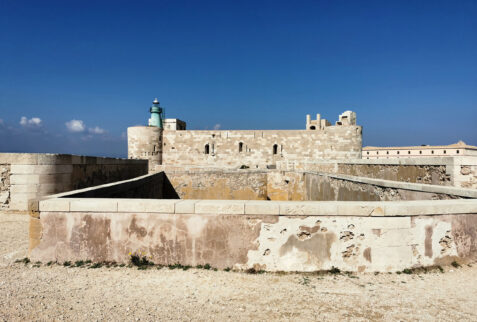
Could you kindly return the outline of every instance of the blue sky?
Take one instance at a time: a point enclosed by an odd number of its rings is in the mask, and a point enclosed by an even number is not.
[[[0,152],[56,152],[95,155],[125,156],[127,152],[125,133],[128,126],[146,124],[151,100],[157,96],[166,110],[167,116],[186,120],[189,129],[303,129],[306,115],[319,113],[334,123],[340,113],[349,109],[357,112],[359,125],[363,125],[364,145],[388,146],[394,145],[448,144],[461,140],[477,146],[477,1],[140,1],[44,1],[0,0]]]

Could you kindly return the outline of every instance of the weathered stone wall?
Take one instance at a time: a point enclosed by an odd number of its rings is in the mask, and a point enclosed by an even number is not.
[[[473,164],[467,161],[461,164],[457,164],[455,167],[455,185],[464,188],[477,189],[477,159]]]
[[[5,153],[0,153],[0,164],[10,165],[10,201],[8,205],[8,210],[26,211],[28,207],[28,200],[57,193],[136,177],[147,173],[147,161],[141,160],[133,160],[54,154]]]
[[[380,165],[350,164],[339,163],[337,173],[358,176],[405,182],[421,183],[439,185],[450,185],[450,177],[446,172],[446,165]]]
[[[149,161],[149,172],[152,172],[156,166],[162,164],[162,136],[163,130],[157,127],[145,126],[136,126],[127,128],[128,144],[128,159],[144,159]]]
[[[477,203],[473,200],[451,200],[407,202],[328,202],[172,200],[74,199],[51,199],[41,201],[32,209],[30,227],[30,257],[32,261],[69,261],[82,260],[128,262],[130,253],[140,251],[151,257],[156,264],[209,265],[219,268],[254,269],[272,271],[313,271],[326,270],[335,267],[345,271],[373,271],[388,272],[423,266],[448,264],[455,260],[465,262],[477,259]]]
[[[10,198],[10,164],[0,164],[0,210],[9,208]]]
[[[409,189],[396,188],[381,186],[377,184],[373,184],[354,181],[322,175],[306,173],[306,200],[321,201],[387,201],[410,200],[438,200],[457,199],[462,197],[443,193],[420,191]]]
[[[453,186],[463,188],[477,189],[477,157],[468,157],[461,157],[423,158],[381,159],[369,160],[365,159],[353,160],[335,160],[331,161],[321,160],[286,160],[277,162],[277,170],[300,171],[310,171],[349,175],[405,182],[420,183],[438,185]]]
[[[385,183],[381,180],[367,180],[362,177],[330,175],[309,172],[268,170],[263,172],[246,170],[225,171],[201,169],[191,169],[187,171],[166,171],[165,190],[173,199],[176,193],[178,198],[185,199],[260,200],[304,201],[309,200],[318,201],[331,200],[354,201],[416,200],[435,200],[468,197],[464,194],[459,194],[460,188],[455,191],[442,186],[440,190],[430,189],[434,186],[409,183],[402,183],[390,181]]]
[[[195,171],[191,172],[166,172],[167,178],[180,199],[200,199],[243,200],[266,200],[267,196],[267,173],[254,171]]]
[[[289,159],[311,160],[316,159],[352,159],[361,157],[362,135],[362,128],[358,126],[331,126],[319,131],[295,130],[245,131],[163,131],[163,150],[162,163],[166,165],[207,165],[229,167],[237,167],[244,165],[254,168],[264,168],[275,165],[277,161]],[[208,154],[205,152],[208,146]]]

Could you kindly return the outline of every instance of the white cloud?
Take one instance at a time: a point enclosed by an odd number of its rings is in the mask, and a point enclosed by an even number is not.
[[[104,134],[106,131],[103,129],[97,126],[93,128],[90,128],[88,129],[89,133],[96,134]]]
[[[221,124],[215,124],[213,128],[213,130],[219,130],[221,128]]]
[[[70,121],[65,123],[65,124],[67,128],[70,132],[82,132],[85,130],[85,126],[83,121],[81,120],[74,120],[74,119]]]
[[[20,121],[20,125],[25,126],[41,126],[42,121],[40,118],[36,117],[35,117],[28,119],[27,117],[23,116],[22,116]]]

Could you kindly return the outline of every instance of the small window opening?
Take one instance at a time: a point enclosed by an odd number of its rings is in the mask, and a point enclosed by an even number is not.
[[[376,151],[377,156],[379,153],[379,151]]]
[[[456,150],[456,153],[459,154],[459,150]]]
[[[411,151],[408,151],[408,154],[411,154]]]
[[[386,154],[389,155],[389,151],[387,151]]]
[[[419,151],[419,154],[422,154],[422,151]]]
[[[443,153],[446,154],[446,150],[444,150]]]
[[[239,144],[239,152],[240,154],[243,150],[243,144],[241,141]]]
[[[434,151],[432,149],[431,154],[434,154]]]
[[[316,127],[314,126],[310,126],[310,130],[316,130]]]
[[[397,154],[400,154],[400,151],[397,151]]]
[[[278,146],[279,145],[275,144],[273,146],[273,153],[275,156],[278,152]]]
[[[204,152],[205,154],[209,154],[209,144],[206,144],[205,147]]]
[[[369,152],[367,152],[367,155],[369,155]]]

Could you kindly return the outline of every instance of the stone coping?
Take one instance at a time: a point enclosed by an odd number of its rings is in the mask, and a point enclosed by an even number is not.
[[[348,181],[367,184],[384,187],[424,192],[444,194],[469,198],[477,198],[477,189],[469,189],[450,186],[446,186],[426,184],[414,183],[388,180],[365,177],[318,172],[303,171],[307,173]]]
[[[110,165],[119,164],[136,164],[140,165],[148,162],[146,160],[142,160],[106,157],[86,156],[66,154],[33,153],[0,153],[0,164],[14,164],[37,165],[55,165],[96,164],[100,165],[105,164]]]
[[[477,200],[466,199],[452,200],[398,201],[374,201],[370,202],[354,201],[284,201],[238,200],[191,200],[169,199],[139,199],[97,198],[54,198],[36,201],[37,205],[32,205],[31,209],[36,207],[41,212],[53,212],[134,213],[183,214],[194,214],[253,215],[316,216],[342,216],[367,217],[440,215],[447,214],[477,214]]]

